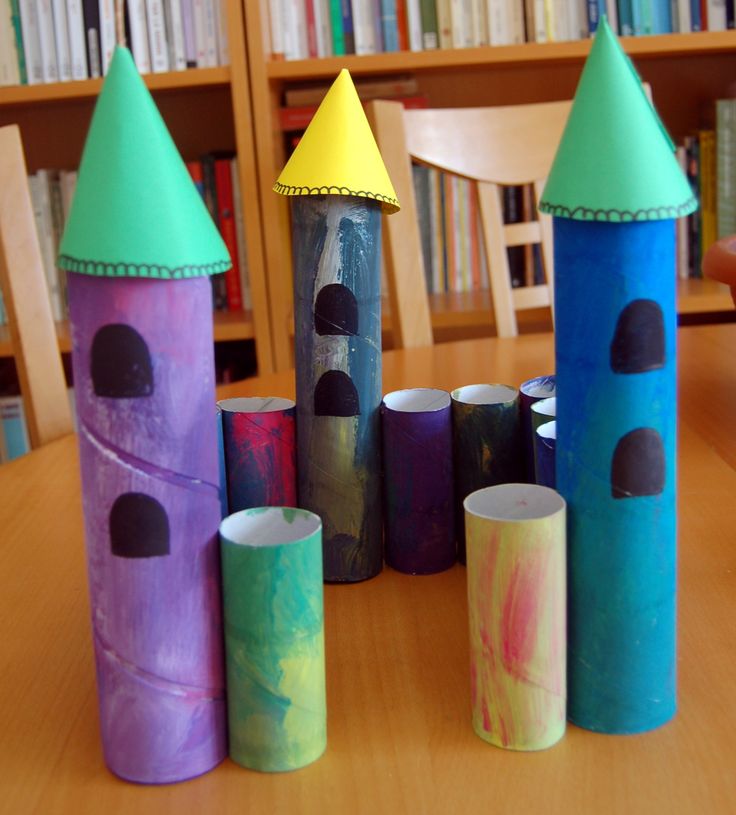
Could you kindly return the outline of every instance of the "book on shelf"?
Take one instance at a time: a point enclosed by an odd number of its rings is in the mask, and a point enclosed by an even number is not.
[[[87,53],[85,45],[85,36],[82,0],[66,0],[70,57],[72,80],[79,80],[86,79],[89,75],[88,70]]]
[[[111,61],[116,44],[115,21],[115,0],[99,0],[100,30],[100,62],[102,75],[106,75]]]
[[[21,79],[15,32],[13,24],[13,13],[10,0],[0,0],[0,86],[14,85],[21,84]]]
[[[51,0],[54,35],[59,81],[68,81],[72,79],[72,73],[68,16],[66,0]]]
[[[59,71],[54,29],[54,24],[51,0],[36,0],[38,26],[39,46],[41,57],[42,74],[44,83],[59,82]]]
[[[101,54],[100,29],[100,16],[98,0],[82,0],[82,4],[85,35],[85,44],[87,55],[87,60],[90,77],[95,78],[100,77],[102,69]]]
[[[234,268],[226,273],[212,276],[213,306],[216,311],[239,311],[250,305],[250,288],[247,278],[247,261],[243,262],[247,255],[244,225],[242,214],[242,195],[235,157],[209,153],[186,163],[187,168],[227,246]]]
[[[11,461],[29,452],[30,446],[22,398],[20,395],[13,396],[0,396],[0,463]]]
[[[184,30],[182,14],[182,5],[179,0],[163,0],[165,30],[168,49],[168,60],[170,69],[176,71],[185,70],[187,66],[184,37]]]
[[[126,0],[127,17],[128,23],[130,48],[136,67],[140,73],[151,73],[151,60],[149,43],[146,4],[146,0]]]
[[[717,186],[716,195],[717,225],[717,238],[736,235],[736,98],[716,100],[716,172]]]

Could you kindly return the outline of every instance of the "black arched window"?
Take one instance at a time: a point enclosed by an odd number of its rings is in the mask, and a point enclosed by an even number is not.
[[[342,284],[328,284],[321,289],[316,297],[314,316],[315,331],[319,335],[356,335],[358,331],[358,311],[357,302],[352,291]]]
[[[652,428],[639,428],[624,435],[619,441],[614,452],[611,469],[611,491],[614,499],[656,495],[663,491],[665,480],[665,453],[662,439],[658,431]]]
[[[359,415],[360,411],[359,397],[352,381],[346,373],[334,370],[325,372],[320,378],[315,388],[314,399],[314,412],[316,416],[326,416],[347,417]]]
[[[91,350],[91,375],[94,391],[97,396],[115,398],[136,398],[149,396],[153,393],[154,385],[151,358],[147,344],[136,330],[126,324],[109,324],[99,329],[94,337]]]
[[[155,499],[142,493],[131,492],[120,495],[115,501],[110,512],[109,523],[112,554],[123,558],[142,558],[168,555],[170,551],[170,534],[167,514],[162,505]]]
[[[665,363],[665,338],[663,312],[658,303],[648,299],[637,299],[626,305],[619,316],[610,349],[610,364],[614,373],[628,374],[645,372],[663,367]]]

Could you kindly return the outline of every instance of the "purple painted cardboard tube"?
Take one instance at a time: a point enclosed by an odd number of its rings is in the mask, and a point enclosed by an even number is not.
[[[215,402],[210,279],[202,276],[186,280],[112,279],[69,273],[68,286],[91,611],[97,671],[100,719],[105,760],[112,772],[128,780],[143,783],[165,783],[187,779],[211,769],[225,757],[227,749],[219,565],[217,534],[220,515],[217,430],[212,414]]]
[[[520,410],[524,449],[525,453],[526,479],[528,483],[535,483],[534,441],[531,412],[531,405],[539,400],[556,396],[556,384],[555,375],[545,375],[530,379],[522,383],[519,388]]]
[[[385,555],[387,564],[401,572],[415,574],[431,574],[448,568],[455,563],[453,496],[451,399],[447,392],[435,389],[419,388],[392,392],[385,396],[381,407],[383,435],[385,504]]]
[[[555,457],[556,441],[556,420],[543,423],[536,429],[535,457],[535,468],[537,483],[542,486],[556,488]]]

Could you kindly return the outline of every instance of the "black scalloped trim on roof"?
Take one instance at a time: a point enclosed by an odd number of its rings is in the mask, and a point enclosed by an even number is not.
[[[219,261],[208,264],[190,265],[173,268],[155,264],[116,263],[88,260],[82,260],[65,255],[61,255],[58,259],[58,266],[69,272],[84,274],[101,277],[116,278],[122,277],[173,280],[207,276],[222,273],[231,268],[231,263],[227,261]]]
[[[390,205],[399,208],[400,206],[397,199],[378,193],[363,190],[357,191],[346,187],[334,185],[325,185],[317,187],[285,185],[277,181],[273,188],[275,192],[284,195],[323,195],[332,194],[370,198]]]
[[[540,211],[559,217],[585,221],[590,221],[624,223],[672,219],[682,217],[690,213],[697,208],[697,200],[692,197],[685,202],[676,206],[663,206],[637,210],[599,209],[592,209],[580,206],[573,209],[563,205],[555,205],[544,201],[539,204]]]

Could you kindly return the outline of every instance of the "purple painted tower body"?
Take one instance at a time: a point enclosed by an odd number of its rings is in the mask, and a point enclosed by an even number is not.
[[[112,771],[123,778],[144,783],[164,783],[196,776],[213,767],[226,756],[226,737],[219,564],[216,535],[220,517],[216,428],[211,416],[215,399],[211,312],[211,282],[206,276],[183,280],[115,279],[70,273],[68,283],[78,421],[91,606],[98,679],[101,728],[106,762]]]

